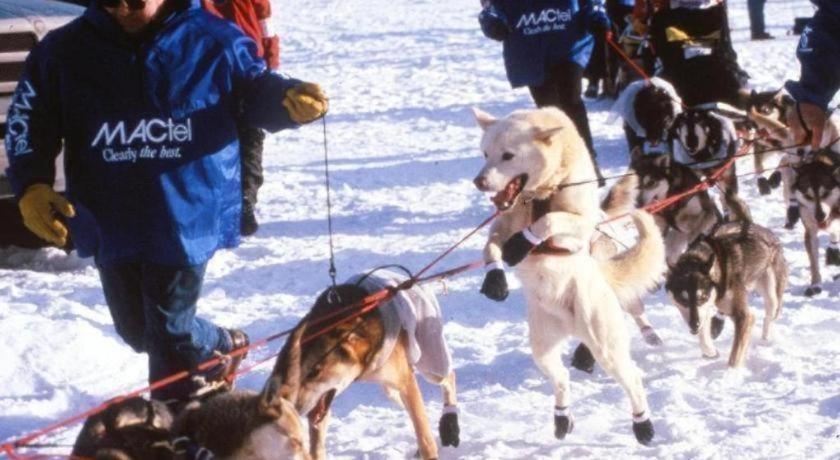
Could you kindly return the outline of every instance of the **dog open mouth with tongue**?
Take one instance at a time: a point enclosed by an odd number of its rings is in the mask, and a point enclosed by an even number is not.
[[[336,393],[336,389],[331,389],[321,396],[315,406],[307,415],[307,416],[311,423],[316,424],[320,423],[324,418],[330,407],[332,401]]]
[[[507,210],[515,203],[516,199],[523,190],[528,178],[527,174],[523,174],[518,176],[512,180],[500,191],[492,198],[492,200],[496,207],[501,211]]]

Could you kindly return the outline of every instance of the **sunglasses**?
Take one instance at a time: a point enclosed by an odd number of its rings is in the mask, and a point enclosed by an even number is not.
[[[108,8],[114,8],[119,7],[121,3],[125,2],[131,10],[139,10],[144,8],[147,0],[100,0],[101,6]]]

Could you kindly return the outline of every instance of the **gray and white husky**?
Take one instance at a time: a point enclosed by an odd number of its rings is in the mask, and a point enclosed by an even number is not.
[[[826,265],[840,266],[840,153],[824,150],[815,154],[813,160],[795,169],[794,195],[801,209],[801,217],[805,230],[805,245],[809,257],[811,277],[811,284],[805,291],[806,296],[812,296],[821,292],[821,277],[818,258],[819,248],[818,233],[823,231],[829,234],[829,246],[826,252]]]
[[[687,323],[692,334],[698,335],[703,356],[716,359],[718,353],[713,343],[711,328],[712,316],[717,311],[733,319],[735,330],[734,339],[728,363],[730,367],[737,367],[743,364],[750,339],[750,333],[755,318],[749,307],[749,294],[757,288],[764,300],[765,312],[762,336],[765,340],[770,340],[773,321],[778,318],[782,307],[782,298],[787,282],[787,270],[780,242],[771,231],[747,220],[736,204],[732,210],[741,216],[741,220],[722,224],[709,235],[698,238],[679,259],[667,278],[666,289]]]

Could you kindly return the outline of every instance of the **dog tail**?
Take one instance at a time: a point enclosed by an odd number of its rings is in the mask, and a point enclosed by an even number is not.
[[[665,252],[664,242],[659,229],[650,214],[641,210],[633,211],[631,216],[639,234],[639,242],[628,250],[609,259],[599,262],[601,271],[616,294],[621,305],[627,305],[631,302],[637,301],[656,287],[666,269]]]
[[[621,178],[610,190],[608,194],[601,203],[601,208],[609,219],[632,211],[635,207],[638,192],[638,175],[631,173]]]

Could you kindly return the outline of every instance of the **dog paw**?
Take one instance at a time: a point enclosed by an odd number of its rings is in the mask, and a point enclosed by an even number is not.
[[[662,346],[663,342],[661,338],[655,332],[652,327],[645,327],[641,329],[643,338],[646,343],[651,346]]]
[[[502,260],[510,266],[514,266],[521,262],[536,245],[524,235],[527,230],[516,233],[505,242],[502,249]]]
[[[793,229],[796,225],[800,218],[800,210],[798,206],[791,206],[787,208],[786,222],[784,227],[789,230]]]
[[[590,374],[594,371],[595,360],[590,350],[582,342],[575,350],[571,364],[574,368]]]
[[[457,412],[449,412],[442,415],[439,421],[439,435],[443,446],[447,446],[458,447],[460,441],[459,437],[460,431]]]
[[[826,265],[831,265],[840,266],[840,248],[834,247],[829,247],[826,251]]]
[[[643,445],[649,445],[654,437],[655,432],[651,421],[647,416],[643,414],[644,419],[642,421],[640,417],[634,417],[633,426],[633,432],[638,442]]]
[[[810,297],[812,297],[821,293],[822,291],[821,287],[818,285],[810,285],[804,292],[805,296]]]
[[[768,183],[772,189],[778,188],[778,187],[781,183],[782,179],[782,175],[780,171],[776,170],[770,175],[768,179]]]
[[[508,296],[509,292],[505,274],[503,269],[495,268],[486,273],[480,292],[490,299],[497,301],[504,301]]]
[[[574,427],[574,420],[572,416],[568,411],[568,409],[562,409],[556,408],[555,411],[554,421],[555,427],[555,437],[560,440],[564,439],[566,435],[572,432]]]
[[[760,176],[757,180],[757,184],[759,191],[760,195],[769,195],[771,192],[771,186],[767,178],[761,177]]]
[[[712,351],[714,352],[708,353],[704,351],[702,354],[704,359],[713,360],[719,358],[720,354],[717,350]]]
[[[717,316],[713,316],[711,320],[711,335],[712,339],[717,339],[723,331],[725,324],[725,318]]]

